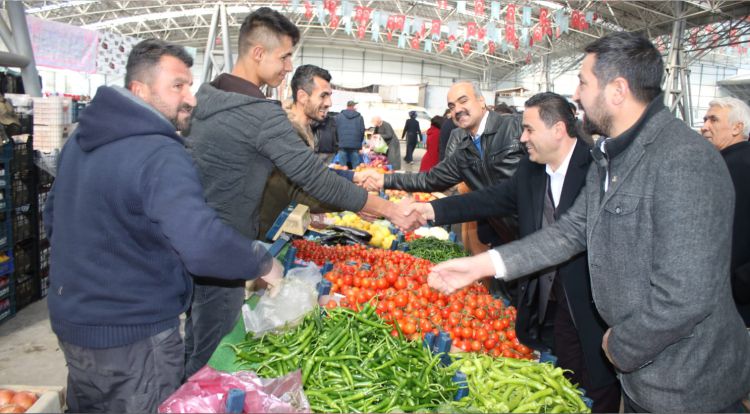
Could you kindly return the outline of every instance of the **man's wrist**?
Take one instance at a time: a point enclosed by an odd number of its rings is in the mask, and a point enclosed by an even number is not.
[[[503,260],[501,256],[498,251],[494,249],[491,249],[487,252],[492,262],[494,269],[495,274],[494,276],[496,279],[503,280],[507,274],[507,270]]]

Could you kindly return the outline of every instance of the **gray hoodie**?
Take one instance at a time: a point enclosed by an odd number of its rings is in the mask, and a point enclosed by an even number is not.
[[[367,192],[329,170],[315,155],[309,147],[300,144],[300,138],[291,125],[284,110],[274,101],[220,90],[207,83],[201,86],[196,95],[198,105],[193,114],[191,129],[186,141],[196,163],[209,205],[216,209],[220,218],[230,224],[247,237],[257,238],[260,205],[267,180],[274,166],[278,167],[289,179],[299,185],[309,194],[320,200],[345,210],[358,211],[366,204]]]

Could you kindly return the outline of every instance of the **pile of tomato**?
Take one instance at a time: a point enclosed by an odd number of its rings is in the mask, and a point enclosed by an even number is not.
[[[332,283],[332,292],[345,295],[338,303],[331,301],[327,307],[342,306],[355,308],[367,302],[373,303],[379,316],[393,326],[392,335],[399,336],[399,331],[411,339],[417,340],[429,332],[437,333],[442,330],[449,333],[456,347],[466,351],[481,352],[496,356],[532,359],[532,350],[518,341],[515,332],[516,309],[511,306],[505,307],[501,301],[492,297],[484,286],[477,283],[448,296],[429,288],[426,280],[433,263],[402,252],[354,246],[323,246],[307,240],[296,240],[292,243],[297,249],[297,258],[322,265],[326,262],[333,262],[333,269],[323,276]]]

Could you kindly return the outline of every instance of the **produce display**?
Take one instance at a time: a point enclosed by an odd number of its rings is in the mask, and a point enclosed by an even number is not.
[[[16,391],[8,389],[0,389],[0,413],[24,413],[37,401],[38,397],[35,393],[28,391]]]
[[[372,222],[368,222],[352,212],[347,211],[338,213],[326,213],[326,216],[331,219],[334,225],[351,227],[368,232],[372,237],[368,243],[372,246],[390,250],[391,245],[397,237],[390,231],[389,221],[379,220]]]
[[[452,259],[467,256],[467,253],[455,243],[433,237],[422,237],[409,242],[409,254],[421,258],[426,259],[435,264]]]
[[[249,339],[232,347],[244,368],[257,372],[259,376],[269,378],[281,376],[298,369],[302,369],[302,380],[306,395],[314,412],[408,412],[430,410],[447,401],[451,401],[458,387],[452,382],[453,368],[440,366],[440,360],[418,342],[409,342],[391,336],[391,327],[378,318],[373,307],[365,305],[359,313],[342,307],[328,310],[326,317],[316,310],[306,317],[302,324],[281,335],[268,334],[258,339]]]
[[[415,201],[420,202],[427,202],[435,200],[437,198],[434,194],[421,192],[416,192],[410,193],[402,190],[390,189],[386,189],[385,194],[389,201],[398,202],[407,197],[412,197]]]
[[[493,413],[494,412],[527,412],[550,413],[573,412],[591,412],[582,400],[582,393],[571,384],[563,375],[564,371],[547,363],[540,363],[504,358],[491,358],[484,355],[466,354],[453,363],[452,367],[466,374],[470,395],[452,404],[461,411]]]
[[[441,330],[449,333],[456,348],[468,351],[487,353],[496,356],[532,359],[532,350],[518,341],[515,334],[516,308],[505,307],[501,301],[492,297],[483,285],[476,283],[449,296],[444,295],[428,287],[426,283],[432,262],[402,252],[366,248],[362,246],[322,246],[314,242],[302,239],[293,241],[293,246],[297,248],[297,257],[306,261],[312,261],[321,266],[326,262],[333,262],[333,269],[323,276],[332,283],[332,292],[342,294],[346,297],[337,303],[327,303],[327,307],[341,306],[355,308],[369,301],[376,306],[376,313],[394,328],[392,334],[400,330],[411,339],[418,339],[428,332],[436,333]]]

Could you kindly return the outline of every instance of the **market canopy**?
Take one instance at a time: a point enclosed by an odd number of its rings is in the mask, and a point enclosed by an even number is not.
[[[724,46],[739,56],[747,53],[747,44],[750,40],[750,3],[743,1],[683,1],[677,8],[674,1],[579,1],[575,0],[495,1],[484,0],[458,1],[435,0],[419,1],[278,0],[257,2],[225,1],[231,36],[235,36],[244,17],[257,7],[270,6],[290,17],[303,31],[303,45],[378,51],[382,53],[402,54],[406,51],[416,57],[473,70],[491,70],[496,74],[507,73],[547,56],[557,58],[577,55],[585,44],[607,33],[624,30],[645,32],[664,52],[669,47],[673,23],[683,17],[686,21],[683,42],[687,51],[700,55]],[[205,1],[146,0],[142,1],[84,1],[24,0],[27,13],[40,18],[100,31],[141,38],[156,37],[201,49],[205,48],[216,3]],[[234,51],[236,40],[231,38],[231,47]]]

